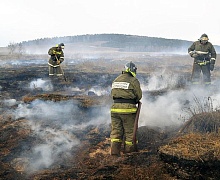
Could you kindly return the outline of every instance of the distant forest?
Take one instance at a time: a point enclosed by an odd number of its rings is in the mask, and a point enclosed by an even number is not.
[[[62,42],[65,44],[74,43],[88,43],[103,42],[100,47],[106,47],[117,48],[121,51],[130,52],[165,52],[182,51],[186,51],[187,48],[194,42],[185,40],[171,39],[162,38],[143,36],[132,35],[118,34],[95,34],[91,35],[87,34],[89,35],[66,36],[62,37],[44,38],[28,41],[24,41],[23,40],[22,45],[26,46],[37,45],[47,45],[56,44]],[[220,46],[215,46],[216,50],[216,51],[220,51]]]

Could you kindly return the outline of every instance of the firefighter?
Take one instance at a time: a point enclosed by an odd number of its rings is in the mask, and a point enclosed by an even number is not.
[[[191,57],[194,58],[193,68],[192,75],[192,84],[200,84],[200,74],[202,70],[203,78],[203,83],[206,85],[210,85],[211,83],[211,75],[210,71],[213,71],[216,59],[216,52],[214,46],[208,41],[209,39],[207,35],[208,34],[202,34],[200,38],[196,41],[188,48],[188,52]]]
[[[52,75],[60,76],[64,75],[62,70],[60,66],[60,65],[64,60],[64,55],[63,51],[64,47],[64,43],[59,43],[61,44],[57,44],[55,47],[51,47],[48,52],[49,55],[51,56],[48,62],[49,68],[49,76],[54,76]]]
[[[113,81],[112,86],[111,95],[114,102],[111,108],[111,132],[110,136],[111,142],[111,155],[120,156],[121,147],[123,141],[124,147],[124,153],[127,153],[135,151],[133,143],[133,131],[137,108],[136,105],[142,97],[142,91],[140,87],[140,83],[136,77],[136,73],[137,69],[133,62],[130,62],[125,65],[125,70]]]

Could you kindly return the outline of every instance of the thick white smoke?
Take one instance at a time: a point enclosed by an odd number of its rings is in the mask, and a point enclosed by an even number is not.
[[[142,106],[139,123],[139,126],[152,126],[162,128],[170,127],[175,126],[180,126],[183,122],[188,120],[192,115],[192,113],[198,113],[217,110],[220,106],[220,91],[213,86],[208,87],[204,86],[188,86],[184,89],[180,89],[170,88],[167,92],[162,95],[158,95],[156,98],[152,98],[149,93],[144,93],[142,100]],[[150,89],[153,91],[164,88],[164,83],[160,84],[158,80],[154,75],[149,81],[148,87],[142,86],[145,91]],[[175,87],[175,81],[171,81],[173,82],[170,87]],[[157,86],[154,85],[157,84]]]
[[[70,152],[72,148],[73,148],[80,143],[80,140],[75,137],[71,132],[65,131],[61,129],[55,129],[51,127],[46,127],[46,128],[41,125],[37,125],[32,122],[31,126],[34,133],[34,135],[38,136],[42,141],[42,143],[41,144],[37,144],[33,147],[30,155],[29,155],[31,158],[28,170],[34,171],[45,168],[49,168],[50,166],[54,164],[54,162],[58,161],[58,157],[70,157]]]
[[[86,127],[91,126],[108,125],[110,121],[109,107],[98,108],[90,111],[86,119],[83,120],[80,115],[80,111],[77,104],[72,101],[67,101],[57,102],[36,100],[29,104],[19,104],[19,105],[15,112],[15,118],[19,118],[24,117],[29,120],[29,124],[32,131],[32,135],[38,138],[40,142],[34,145],[29,153],[24,155],[30,157],[29,164],[27,169],[30,173],[41,169],[48,168],[54,164],[54,163],[59,161],[59,157],[64,157],[66,158],[75,155],[70,154],[74,147],[80,144],[80,140],[73,134],[78,131],[80,132],[86,129]]]
[[[143,88],[141,89],[150,91],[157,90],[165,89],[169,88],[173,88],[178,84],[179,78],[178,74],[175,74],[171,72],[169,73],[168,74],[164,68],[161,72],[156,72],[152,74],[151,75],[148,82],[148,85],[143,87]]]

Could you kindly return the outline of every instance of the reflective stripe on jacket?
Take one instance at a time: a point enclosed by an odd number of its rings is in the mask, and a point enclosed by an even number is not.
[[[137,78],[132,76],[131,74],[127,72],[124,72],[116,78],[113,82],[112,84],[112,88],[111,95],[113,99],[119,99],[131,100],[130,104],[129,101],[127,103],[122,101],[122,103],[113,103],[112,107],[111,108],[111,113],[120,113],[125,114],[136,113],[137,109],[135,102],[137,103],[142,97],[142,91],[140,87],[140,84]]]
[[[114,113],[136,113],[137,109],[138,108],[124,109],[119,109],[111,108],[111,112]]]
[[[216,52],[214,46],[213,47],[212,43],[208,42],[205,44],[201,44],[200,41],[196,41],[188,48],[188,52],[192,51],[196,51],[207,52],[209,52],[204,54],[198,55],[195,59],[194,57],[195,61],[198,60],[210,60],[210,58],[212,58],[216,59],[216,55],[217,57]]]

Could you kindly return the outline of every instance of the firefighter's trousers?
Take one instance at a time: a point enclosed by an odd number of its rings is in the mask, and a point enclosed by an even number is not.
[[[124,144],[124,152],[126,153],[134,151],[133,140],[133,135],[134,125],[136,114],[136,113],[123,114],[119,113],[111,113],[111,132],[110,136],[111,140],[111,154],[114,155],[119,155],[120,153],[122,141]]]
[[[50,76],[54,75],[58,76],[62,76],[63,74],[62,70],[60,66],[54,67],[50,65],[49,66],[49,74]]]
[[[200,65],[196,63],[193,64],[192,79],[192,83],[195,84],[200,84],[200,75],[202,71],[203,77],[203,83],[208,85],[211,84],[211,77],[210,68],[210,64],[204,65]]]

